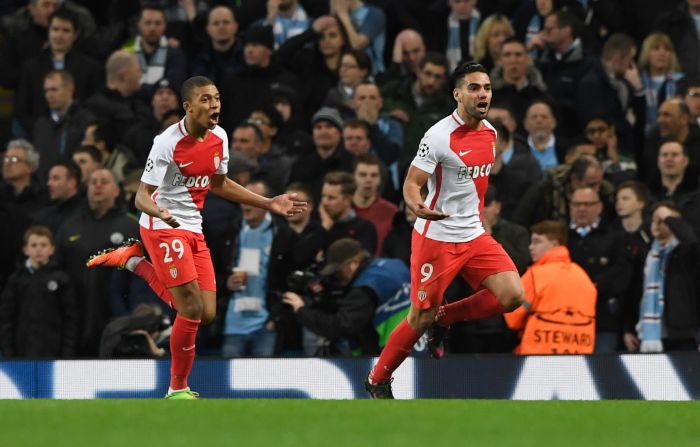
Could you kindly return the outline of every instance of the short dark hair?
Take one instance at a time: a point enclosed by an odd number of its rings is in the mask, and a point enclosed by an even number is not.
[[[558,27],[561,28],[569,27],[571,30],[572,36],[575,40],[575,38],[580,37],[582,25],[580,20],[578,20],[576,16],[566,10],[559,10],[550,14],[556,17]]]
[[[73,154],[80,153],[87,153],[91,157],[94,162],[98,163],[102,163],[102,154],[96,146],[92,145],[83,145],[74,150]]]
[[[491,122],[492,125],[496,131],[497,135],[497,139],[499,139],[502,141],[509,141],[511,137],[511,133],[508,129],[502,122],[499,118]]]
[[[575,160],[571,165],[570,174],[577,177],[578,179],[582,179],[585,175],[586,171],[592,166],[602,169],[599,162],[591,155],[583,155]]]
[[[522,40],[515,36],[511,36],[511,37],[506,38],[501,45],[501,48],[507,44],[514,43],[516,43],[522,46],[527,50],[526,45]]]
[[[69,10],[65,7],[61,7],[57,9],[50,15],[48,23],[51,24],[54,19],[58,18],[62,20],[70,22],[72,25],[76,34],[80,32],[80,25],[78,17],[73,11]]]
[[[651,207],[650,214],[653,214],[659,208],[663,206],[668,208],[679,215],[682,215],[681,211],[677,204],[674,202],[670,200],[664,200],[657,202]]]
[[[646,204],[650,203],[649,202],[649,191],[648,187],[644,184],[640,182],[634,180],[630,180],[624,182],[617,186],[615,196],[623,189],[630,189],[635,195],[638,200]]]
[[[683,155],[688,158],[690,157],[690,154],[687,147],[682,143],[675,139],[670,138],[666,138],[661,141],[659,145],[658,151],[660,154],[660,151],[661,147],[669,143],[673,143],[677,144],[681,147]]]
[[[264,178],[254,177],[247,183],[246,187],[248,187],[253,184],[258,184],[262,186],[264,191],[262,195],[263,197],[270,198],[271,192],[271,188],[269,184]]]
[[[380,159],[374,154],[366,153],[368,154],[363,154],[356,156],[354,161],[353,168],[353,173],[359,164],[364,164],[376,166],[380,169],[380,176],[381,174],[381,168],[382,164]]]
[[[537,234],[546,236],[549,240],[556,241],[561,245],[566,245],[568,237],[568,231],[566,227],[562,222],[553,220],[544,220],[533,225],[529,228],[532,234]]]
[[[54,163],[51,167],[51,169],[55,167],[61,166],[65,168],[67,172],[67,177],[71,178],[76,180],[76,184],[80,184],[82,179],[82,175],[80,167],[71,159],[64,159]]]
[[[152,10],[159,11],[163,16],[163,18],[167,20],[167,16],[164,8],[159,5],[153,1],[143,1],[141,9],[139,13],[139,19],[140,19],[144,11],[148,10]]]
[[[28,242],[30,236],[34,235],[47,237],[52,245],[54,245],[54,237],[52,231],[48,227],[40,225],[35,225],[29,227],[25,232],[23,236],[23,242],[25,246]]]
[[[251,129],[254,131],[255,137],[258,141],[262,142],[264,139],[264,137],[261,130],[258,125],[251,121],[247,120],[238,125],[234,130],[239,129]]]
[[[343,128],[360,128],[364,130],[365,130],[367,138],[369,138],[370,132],[370,126],[366,121],[358,119],[352,119],[345,121],[343,124]]]
[[[690,88],[695,88],[700,87],[700,77],[686,76],[678,82],[678,91],[681,96],[685,96]]]
[[[197,88],[210,85],[215,85],[213,81],[206,77],[202,76],[195,76],[187,79],[183,84],[181,88],[181,95],[182,101],[191,101],[193,92]]]
[[[341,186],[341,191],[344,196],[351,196],[355,193],[357,186],[354,179],[353,175],[347,172],[343,171],[334,171],[327,173],[324,177],[323,183],[335,186]]]
[[[358,69],[363,69],[367,71],[370,76],[372,72],[372,62],[368,54],[363,50],[354,49],[350,48],[342,52],[341,58],[345,55],[350,55],[354,58],[358,65]]]
[[[307,197],[310,202],[313,202],[313,195],[310,188],[301,182],[293,182],[288,185],[285,189],[285,191],[296,191],[301,192]]]
[[[634,40],[629,36],[623,33],[615,33],[608,38],[602,48],[601,59],[607,61],[611,60],[616,55],[625,55],[629,54],[631,50],[637,47],[637,46]]]
[[[424,58],[420,64],[421,69],[425,67],[429,63],[433,65],[441,66],[447,70],[448,66],[448,61],[445,55],[441,53],[437,52],[427,52]]]
[[[462,63],[453,71],[453,80],[457,86],[461,85],[464,81],[465,76],[469,74],[478,72],[488,74],[487,70],[479,63],[472,61],[468,62]]]
[[[44,80],[54,76],[58,76],[61,78],[61,82],[65,85],[70,83],[71,85],[75,85],[74,77],[70,72],[64,69],[53,69],[46,73]]]

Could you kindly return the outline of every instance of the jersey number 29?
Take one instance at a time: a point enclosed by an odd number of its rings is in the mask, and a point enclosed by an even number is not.
[[[175,239],[171,242],[171,246],[166,242],[160,242],[159,247],[165,249],[165,254],[162,262],[168,263],[173,261],[173,259],[170,255],[170,248],[172,245],[172,249],[177,255],[178,259],[182,259],[184,252],[184,246],[181,240]]]

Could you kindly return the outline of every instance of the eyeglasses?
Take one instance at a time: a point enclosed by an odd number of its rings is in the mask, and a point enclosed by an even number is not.
[[[609,127],[605,126],[600,126],[598,127],[592,127],[588,128],[585,130],[586,134],[591,135],[598,133],[602,133],[607,131]]]
[[[583,207],[589,208],[594,206],[600,203],[600,201],[594,201],[592,202],[570,202],[570,206],[574,208]]]
[[[14,163],[18,163],[23,162],[21,163],[26,163],[26,160],[16,156],[6,156],[4,157],[3,158],[3,163],[7,164]]]
[[[356,69],[360,67],[356,64],[345,63],[341,63],[339,68]]]

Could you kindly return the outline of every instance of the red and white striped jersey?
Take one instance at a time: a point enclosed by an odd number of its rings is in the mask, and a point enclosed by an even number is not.
[[[219,126],[208,132],[204,141],[199,141],[187,133],[184,119],[172,125],[155,138],[141,180],[145,183],[157,187],[152,197],[159,207],[167,208],[172,216],[179,222],[180,228],[198,233],[202,233],[202,219],[200,211],[204,205],[205,197],[209,189],[211,178],[214,174],[227,174],[228,156],[228,139],[225,131]],[[170,226],[161,220],[142,213],[139,225],[149,229],[170,229]]]
[[[446,242],[464,242],[472,240],[484,233],[481,221],[481,211],[483,207],[483,198],[488,186],[488,178],[495,159],[496,130],[484,119],[479,129],[473,129],[467,126],[456,111],[439,121],[428,130],[421,141],[412,165],[428,173],[432,174],[428,181],[428,194],[425,202],[430,208],[446,213],[450,217],[437,221],[428,221],[419,217],[413,227],[419,234],[430,239]]]

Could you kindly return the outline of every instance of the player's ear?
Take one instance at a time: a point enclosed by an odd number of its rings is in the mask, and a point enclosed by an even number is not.
[[[455,100],[455,101],[459,102],[460,98],[460,91],[458,88],[454,88],[456,89],[453,89],[453,96]]]

